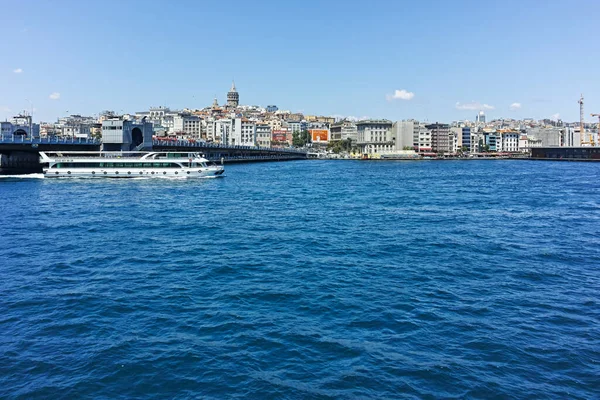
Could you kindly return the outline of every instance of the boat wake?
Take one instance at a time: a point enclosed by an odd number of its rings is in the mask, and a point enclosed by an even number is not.
[[[5,179],[15,180],[28,179],[43,179],[44,175],[41,173],[34,173],[32,174],[25,174],[5,175],[0,175],[0,180]]]

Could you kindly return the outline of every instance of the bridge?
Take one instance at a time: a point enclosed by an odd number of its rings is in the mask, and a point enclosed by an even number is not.
[[[67,138],[32,138],[21,135],[2,135],[0,139],[0,174],[10,174],[41,173],[42,169],[39,159],[39,151],[100,151],[102,144],[101,140],[93,139]],[[145,144],[144,149],[150,151],[196,152],[201,153],[211,161],[227,163],[265,161],[281,161],[307,159],[306,151],[298,149],[273,148],[246,146],[233,146],[189,140],[152,140],[151,144]]]

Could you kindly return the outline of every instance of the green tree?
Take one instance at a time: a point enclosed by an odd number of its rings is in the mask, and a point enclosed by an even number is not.
[[[292,137],[293,146],[296,147],[302,147],[306,146],[306,144],[310,143],[310,133],[306,130],[302,130],[304,131],[294,131]]]

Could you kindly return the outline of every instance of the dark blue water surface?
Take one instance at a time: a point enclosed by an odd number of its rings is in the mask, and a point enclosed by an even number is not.
[[[600,164],[521,161],[367,162],[352,161],[303,161],[228,166],[224,180],[0,179],[0,398],[358,398],[599,398],[600,387]]]

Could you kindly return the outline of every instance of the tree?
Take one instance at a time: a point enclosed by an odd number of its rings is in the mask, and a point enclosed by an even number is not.
[[[348,153],[351,152],[352,148],[352,140],[349,138],[345,140],[340,140],[332,142],[327,143],[327,149],[337,154],[344,152]]]
[[[306,130],[302,130],[304,131],[294,131],[292,137],[293,146],[296,147],[302,147],[306,146],[307,143],[310,143],[310,133]]]

